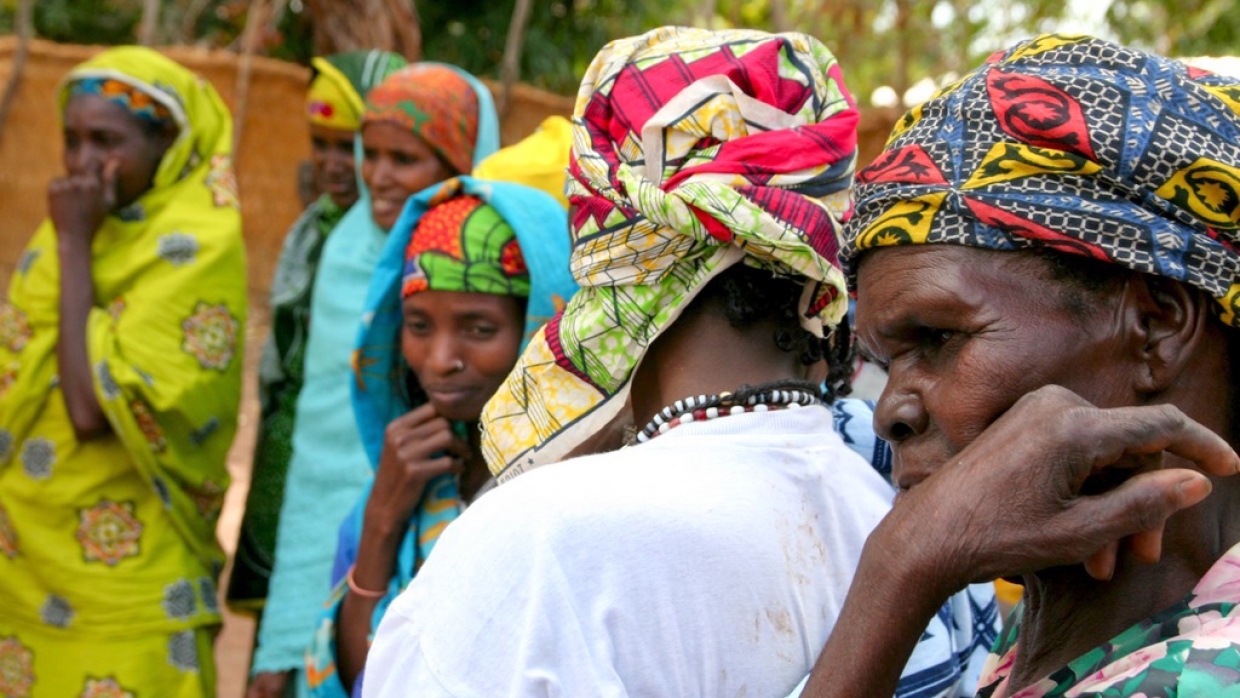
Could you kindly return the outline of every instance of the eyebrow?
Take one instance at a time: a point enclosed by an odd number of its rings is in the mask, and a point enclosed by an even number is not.
[[[496,321],[495,317],[483,311],[471,310],[467,310],[460,313],[455,314],[454,318],[459,321],[475,321],[480,320],[490,322],[494,322]]]

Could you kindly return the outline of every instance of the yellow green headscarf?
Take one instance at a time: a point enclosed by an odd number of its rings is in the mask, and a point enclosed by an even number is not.
[[[390,73],[404,65],[404,60],[398,55],[382,51],[370,50],[346,52],[312,59],[311,64],[314,73],[306,99],[307,117],[311,124],[347,131],[356,131],[360,129],[365,106],[363,97]]]

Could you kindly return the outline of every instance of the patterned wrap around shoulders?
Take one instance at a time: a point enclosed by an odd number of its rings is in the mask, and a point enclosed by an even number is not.
[[[1003,52],[908,113],[897,125],[882,155],[858,176],[857,214],[846,230],[842,260],[851,277],[863,252],[894,245],[953,244],[1000,250],[1045,247],[1165,277],[1199,288],[1218,300],[1217,314],[1226,325],[1240,324],[1240,81],[1086,36],[1044,35]]]
[[[44,221],[25,250],[0,309],[0,599],[0,694],[40,696],[87,695],[91,682],[149,695],[214,695],[210,634],[221,621],[215,583],[225,560],[214,533],[228,483],[226,457],[237,426],[246,310],[246,275],[241,222],[231,164],[231,116],[211,85],[154,51],[135,47],[108,50],[72,70],[61,88],[59,106],[62,113],[75,80],[103,78],[123,82],[158,102],[174,119],[178,134],[158,165],[151,188],[131,204],[107,217],[93,238],[91,270],[95,301],[87,323],[87,349],[96,395],[110,427],[110,434],[78,443],[56,378],[60,275],[56,229]],[[23,665],[29,669],[27,691],[13,688]]]
[[[839,224],[850,214],[858,113],[843,83],[838,63],[822,44],[807,35],[664,28],[605,46],[586,72],[575,107],[568,193],[575,210],[570,221],[573,243],[571,271],[583,290],[532,341],[509,378],[483,411],[483,452],[492,470],[504,481],[534,466],[556,461],[616,416],[625,402],[634,370],[651,343],[674,321],[708,281],[732,265],[741,262],[806,282],[800,305],[804,327],[822,337],[844,316],[847,308],[844,278],[836,263]]]

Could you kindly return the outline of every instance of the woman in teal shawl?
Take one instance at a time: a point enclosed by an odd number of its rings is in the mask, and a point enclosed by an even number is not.
[[[305,210],[286,235],[271,286],[271,327],[259,368],[259,395],[262,408],[249,491],[227,593],[228,606],[237,611],[259,612],[265,602],[274,561],[278,521],[292,448],[292,438],[297,398],[303,382],[305,350],[310,315],[311,293],[324,242],[359,196],[353,144],[363,116],[365,95],[387,76],[407,63],[397,54],[374,50],[343,53],[312,60],[313,73],[306,100],[306,118],[310,124],[316,185],[324,193]]]
[[[349,404],[349,387],[353,379],[350,359],[370,280],[396,216],[408,196],[472,167],[499,147],[497,121],[489,92],[474,77],[448,66],[420,62],[393,73],[368,94],[361,128],[360,197],[325,243],[311,302],[310,335],[306,346],[304,384],[298,399],[293,448],[277,535],[276,560],[252,669],[256,674],[299,670],[324,599],[330,594],[331,544],[339,525],[372,473],[352,414],[340,406]],[[297,679],[298,694],[305,694],[305,680]]]
[[[376,471],[374,490],[385,494],[373,497],[370,487],[342,526],[334,572],[335,592],[321,620],[306,661],[313,695],[330,698],[361,694],[359,675],[369,638],[390,602],[409,584],[442,531],[484,487],[489,475],[479,449],[477,421],[483,405],[511,369],[525,343],[577,290],[568,268],[569,243],[565,210],[552,196],[527,186],[461,177],[411,200],[390,238],[374,275],[355,362],[354,407],[365,448]]]

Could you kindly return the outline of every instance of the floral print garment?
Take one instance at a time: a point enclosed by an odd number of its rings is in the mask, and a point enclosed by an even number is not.
[[[978,698],[1213,698],[1240,697],[1240,612],[1236,612],[1240,596],[1240,544],[1222,556],[1182,602],[1132,627],[1109,642],[1089,652],[1040,681],[1011,694],[1007,681],[1017,652],[1019,625],[1013,626],[999,641],[983,669]]]

